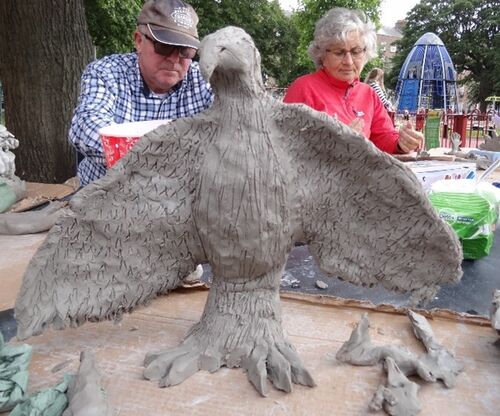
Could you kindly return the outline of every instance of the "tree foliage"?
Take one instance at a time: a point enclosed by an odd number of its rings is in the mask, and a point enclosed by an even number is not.
[[[289,18],[284,14],[277,0],[255,0],[251,1],[243,0],[190,0],[189,2],[196,10],[200,19],[198,27],[200,38],[223,27],[231,25],[241,27],[251,35],[261,54],[262,62],[262,69],[265,77],[270,76],[276,79],[279,85],[283,85],[288,82],[295,59],[295,52],[298,42],[298,31],[290,22]]]
[[[298,31],[281,9],[277,0],[256,0],[252,1],[240,0],[188,0],[199,16],[198,30],[200,38],[225,26],[232,25],[241,27],[252,36],[262,56],[262,66],[264,75],[275,78],[279,85],[283,85],[290,80],[291,69],[296,61],[295,57],[298,41]],[[96,47],[96,53],[98,57],[112,53],[125,52],[133,49],[132,34],[136,25],[136,19],[144,0],[85,0],[85,4],[88,27]]]
[[[316,21],[331,8],[337,6],[364,10],[371,19],[378,23],[378,19],[381,0],[303,0],[298,10],[291,16],[285,15],[277,0],[187,0],[195,9],[200,19],[198,27],[200,38],[225,26],[232,25],[241,27],[252,36],[261,54],[264,77],[273,77],[279,86],[285,86],[298,76],[315,69],[307,53],[307,47],[312,39]],[[133,47],[131,34],[135,27],[136,19],[144,0],[85,0],[86,13],[89,30],[92,36],[98,57],[111,53],[130,51]],[[365,72],[378,63],[368,63]]]
[[[137,17],[143,4],[143,0],[84,0],[86,20],[89,31],[92,37],[96,52],[97,57],[101,57],[112,53],[127,52],[132,51],[134,46],[132,34],[135,28]]]
[[[439,36],[444,43],[455,65],[457,71],[465,76],[465,82],[473,82],[477,87],[470,90],[477,102],[481,102],[483,111],[486,105],[483,100],[489,95],[498,95],[500,91],[500,79],[497,65],[500,60],[500,0],[423,0],[410,11],[407,17],[407,23],[403,30],[403,37],[399,42],[398,54],[393,58],[394,68],[389,77],[391,85],[395,85],[402,64],[418,38],[427,32],[432,32]]]

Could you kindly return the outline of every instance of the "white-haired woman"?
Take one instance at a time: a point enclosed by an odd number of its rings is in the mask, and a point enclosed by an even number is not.
[[[285,103],[303,103],[319,111],[325,112],[352,127],[374,143],[379,149],[389,153],[406,153],[417,149],[423,141],[423,134],[412,129],[409,123],[397,132],[382,103],[372,88],[360,81],[360,74],[367,61],[376,56],[377,49],[375,27],[363,12],[341,8],[333,8],[316,23],[313,41],[307,51],[317,67],[316,72],[298,78],[289,87],[284,99]]]

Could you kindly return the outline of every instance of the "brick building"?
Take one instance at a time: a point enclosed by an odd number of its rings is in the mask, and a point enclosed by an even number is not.
[[[377,32],[377,41],[378,47],[383,63],[383,68],[386,72],[390,69],[391,65],[391,59],[397,51],[397,47],[393,43],[402,38],[402,34],[401,30],[405,23],[405,20],[399,20],[393,28],[386,26],[382,26]]]

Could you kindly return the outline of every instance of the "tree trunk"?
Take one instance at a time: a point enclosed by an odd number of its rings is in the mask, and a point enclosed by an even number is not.
[[[482,77],[481,79],[480,77],[479,85],[478,100],[480,108],[480,112],[485,113],[487,110],[488,103],[484,100],[490,95],[491,95],[491,86],[492,84],[490,80],[484,77]]]
[[[6,125],[19,141],[20,145],[16,152],[16,174],[25,180],[49,183],[60,183],[76,174],[76,154],[67,137],[70,122],[78,95],[81,73],[86,65],[93,57],[93,48],[86,22],[83,0],[40,0],[34,1],[0,0],[0,78],[4,88]]]

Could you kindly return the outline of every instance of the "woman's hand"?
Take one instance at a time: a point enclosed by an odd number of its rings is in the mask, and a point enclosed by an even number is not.
[[[357,132],[363,135],[364,121],[362,118],[358,117],[352,121],[349,125],[350,128]]]
[[[402,153],[408,153],[412,151],[417,150],[422,145],[424,138],[423,134],[421,132],[414,130],[410,122],[408,122],[404,126],[400,128],[399,133],[398,147]]]

